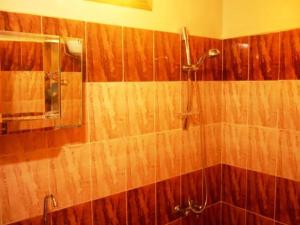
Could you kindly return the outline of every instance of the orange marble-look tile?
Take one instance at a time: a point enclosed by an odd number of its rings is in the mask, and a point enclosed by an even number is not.
[[[42,30],[44,34],[60,35],[64,37],[71,37],[84,38],[85,34],[85,23],[82,21],[64,19],[60,18],[42,17]]]
[[[216,165],[221,163],[221,159],[222,139],[222,125],[223,124],[220,123],[216,124],[206,125],[204,128],[204,146],[205,152],[201,155],[205,154],[204,159],[206,163],[204,166],[208,167]]]
[[[188,130],[183,130],[182,133],[182,143],[183,145],[181,153],[182,160],[181,167],[181,172],[182,174],[197,170],[198,170],[204,167],[202,159],[203,153],[202,155],[203,149],[203,140],[205,140],[201,136],[201,131],[199,126],[194,126],[196,127],[191,127],[190,126]]]
[[[156,82],[156,104],[155,108],[156,116],[156,126],[155,130],[158,131],[168,130],[173,129],[180,128],[181,122],[180,112],[181,100],[181,82]]]
[[[3,212],[3,224],[8,224],[17,221],[41,215],[43,210],[43,197],[49,193],[48,186],[49,179],[48,174],[48,160],[46,150],[39,150],[31,152],[23,154],[22,153],[18,154],[0,157],[0,202]]]
[[[124,77],[125,81],[154,81],[153,66],[153,31],[147,30],[138,29],[130,28],[123,28],[124,54]]]
[[[233,123],[238,123],[245,124],[247,123],[248,113],[248,108],[249,88],[249,84],[246,82],[236,82],[232,81],[234,82],[225,82],[223,88],[223,108],[224,108],[223,112],[224,116],[223,120],[224,122]]]
[[[271,175],[275,175],[276,165],[276,159],[278,150],[279,142],[279,134],[277,129],[263,128],[249,127],[249,151],[247,163],[247,168],[251,170]]]
[[[246,168],[247,162],[248,153],[249,145],[248,128],[249,127],[245,126],[230,124],[224,124],[223,129],[223,144],[222,159],[222,163],[238,167],[245,168]]]
[[[113,139],[115,140],[110,140],[91,144],[92,160],[92,182],[93,188],[92,199],[97,199],[108,196],[125,191],[126,189],[126,151],[127,149],[125,141],[122,139]]]
[[[141,134],[150,133],[154,132],[154,124],[155,102],[155,84],[152,82],[134,82],[130,83],[127,83],[126,92],[126,98],[128,113],[128,124],[126,125],[127,129],[127,135],[136,135]]]
[[[299,116],[300,118],[300,81],[281,81],[280,86],[280,99],[281,103],[279,109],[279,128],[296,130],[300,130]]]
[[[89,111],[89,125],[90,141],[98,141],[107,139],[118,138],[124,136],[125,132],[125,128],[127,117],[127,112],[125,90],[126,83],[113,82],[115,83],[89,83],[88,86],[87,106]]]
[[[58,207],[63,208],[81,203],[86,202],[90,200],[91,192],[91,178],[90,174],[91,170],[91,155],[90,148],[89,144],[83,144],[81,145],[76,145],[48,150],[49,154],[50,166],[50,190],[52,194],[54,194],[58,202]]]
[[[214,123],[218,123],[222,121],[222,82],[208,81],[203,81],[198,83],[200,93],[196,93],[201,96],[200,113],[202,116],[202,122],[206,124]]]
[[[155,35],[155,51],[154,49],[155,55],[155,81],[179,81],[180,79],[180,36],[179,34],[163,32],[157,32],[156,30]]]
[[[127,147],[127,189],[131,189],[147,185],[155,182],[156,156],[155,134],[150,134],[146,135],[134,137],[129,137]]]
[[[37,33],[41,33],[41,18],[42,17],[33,15],[17,13],[8,12],[0,11],[0,30],[13,31],[18,32]]]
[[[123,81],[122,66],[122,27],[91,23],[87,23],[86,33],[87,37],[87,65],[88,81],[90,82],[119,81]]]
[[[256,81],[254,82],[250,82],[249,87],[249,116],[248,123],[252,125],[256,125],[270,127],[277,127],[278,116],[279,104],[280,104],[279,97],[279,85],[277,81],[264,81],[260,82]]]
[[[280,133],[279,139],[280,143],[280,147],[278,153],[278,157],[277,176],[297,181],[299,182],[300,180],[300,155],[299,151],[300,147],[300,132],[291,131],[287,131],[282,130]]]
[[[47,147],[47,138],[45,132],[38,131],[23,133],[4,135],[0,136],[0,144],[1,148],[0,152],[0,156],[4,155],[20,153],[33,151],[41,149],[46,149]]]
[[[181,165],[182,138],[182,131],[180,130],[173,130],[171,131],[167,131],[162,133],[158,133],[156,137],[156,146],[157,150],[156,154],[157,170],[157,181],[165,180],[166,179],[180,175]]]

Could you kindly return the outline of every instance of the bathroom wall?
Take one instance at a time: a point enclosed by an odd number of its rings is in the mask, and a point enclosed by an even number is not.
[[[300,27],[300,17],[299,13],[300,3],[298,0],[288,0],[284,1],[280,0],[266,0],[262,1],[258,0],[223,0],[223,11],[222,28],[223,26],[222,37],[225,38],[229,38],[250,35],[254,35],[280,31],[292,29]]]
[[[295,225],[300,223],[299,202],[300,197],[299,168],[299,120],[300,84],[298,80],[300,76],[299,63],[299,47],[300,29],[252,36],[247,36],[224,40],[223,45],[224,53],[223,70],[223,116],[222,179],[222,214],[223,224],[245,224],[249,225],[260,224],[284,224]]]
[[[161,224],[176,223],[191,224],[205,220],[212,224],[218,224],[220,220],[221,180],[221,104],[222,86],[221,79],[222,57],[210,60],[202,69],[198,76],[199,82],[194,84],[194,89],[198,91],[193,100],[194,105],[189,130],[182,130],[182,113],[186,104],[186,74],[181,73],[181,43],[179,33],[171,33],[63,19],[0,11],[0,30],[52,34],[83,38],[85,42],[84,93],[84,121],[82,126],[55,130],[41,130],[0,136],[0,224],[40,224],[43,211],[43,198],[48,194],[54,194],[59,206],[51,212],[50,217],[53,224]],[[182,219],[172,211],[174,206],[181,203],[186,205],[186,200],[190,198],[202,201],[201,181],[203,168],[207,174],[208,186],[208,210],[200,217],[190,217]],[[191,36],[192,54],[194,60],[210,48],[222,48],[222,42],[218,40]],[[204,148],[207,154],[207,165],[203,164],[202,160]],[[200,139],[200,133],[205,134],[205,141]]]
[[[208,1],[202,0],[189,0],[189,2],[182,0],[166,0],[162,1],[158,0],[152,0],[153,4],[153,11],[148,11],[128,8],[98,3],[86,0],[42,0],[31,0],[29,5],[27,1],[17,0],[13,1],[7,0],[1,0],[0,9],[8,11],[42,15],[53,17],[58,17],[70,19],[90,21],[98,23],[120,25],[139,28],[173,32],[177,33],[182,26],[187,26],[192,34],[205,37],[220,38],[222,30],[222,0],[212,0]]]

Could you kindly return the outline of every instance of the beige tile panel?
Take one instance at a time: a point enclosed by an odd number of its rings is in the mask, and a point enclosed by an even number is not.
[[[204,128],[205,133],[204,140],[205,144],[204,145],[205,152],[201,154],[206,154],[205,156],[206,166],[208,167],[222,163],[221,162],[221,158],[222,140],[222,123],[218,123],[216,124],[206,125]]]
[[[229,124],[224,124],[223,129],[223,144],[222,159],[222,163],[243,168],[246,168],[246,161],[248,156],[249,148],[248,127],[243,125]]]
[[[222,82],[210,81],[201,81],[203,82],[199,82],[199,91],[200,91],[199,95],[201,96],[200,101],[201,99],[200,110],[200,116],[202,116],[202,120],[201,121],[205,124],[218,123],[222,122],[222,89],[223,87]]]
[[[247,167],[248,169],[272,175],[276,175],[276,159],[279,147],[279,133],[278,129],[274,129],[259,127],[249,127],[249,146],[248,163]]]
[[[163,180],[172,177],[180,175],[181,163],[182,140],[182,131],[180,130],[171,130],[166,132],[158,133],[156,136],[157,144],[156,142],[157,152],[157,157],[156,155],[157,163],[157,181]]]
[[[125,98],[125,83],[115,82],[109,83],[89,83],[88,86],[87,106],[89,110],[89,129],[90,137],[91,141],[97,141],[110,139],[117,138],[124,136],[125,130],[125,126],[127,118],[127,110]]]
[[[180,109],[181,101],[181,82],[156,82],[156,107],[155,111],[156,115],[156,131],[161,131],[173,129],[177,129],[181,127]]]
[[[204,148],[203,143],[203,135],[201,139],[201,135],[203,131],[204,130],[199,127],[201,126],[196,126],[192,127],[192,126],[187,130],[183,130],[182,133],[182,139],[183,137],[182,144],[183,144],[181,158],[182,156],[182,162],[181,173],[186,173],[200,169],[204,167],[202,158],[203,154],[202,155]]]
[[[223,122],[230,123],[247,124],[248,114],[248,108],[249,88],[249,84],[248,82],[238,81],[234,81],[230,82],[224,82],[223,91]]]
[[[24,219],[34,217],[38,215],[42,215],[43,209],[43,199],[49,192],[48,162],[47,153],[44,149],[30,152],[0,157],[0,202],[3,212],[3,223],[5,224]]]
[[[57,200],[59,208],[63,208],[85,202],[91,200],[91,155],[90,148],[89,144],[81,144],[67,147],[63,147],[54,149],[49,149],[50,171],[50,190],[52,194],[54,194]]]
[[[299,121],[300,115],[300,81],[293,80],[291,81],[280,81],[280,96],[281,104],[279,110],[279,128],[287,129],[296,130],[300,131],[300,125]]]
[[[156,138],[155,134],[146,134],[148,135],[137,136],[128,138],[127,143],[127,189],[131,189],[146,185],[148,184],[155,183],[156,175],[156,145],[155,138]]]
[[[154,124],[155,102],[155,82],[128,82],[126,89],[126,98],[128,113],[127,134],[132,135],[136,135],[148,133],[154,133]]]
[[[93,189],[92,198],[97,199],[117,193],[122,192],[126,190],[126,151],[127,149],[125,140],[121,139],[114,139],[101,142],[93,143],[91,144],[92,164],[92,191]]]
[[[282,130],[279,137],[280,142],[280,146],[278,155],[278,159],[277,174],[278,176],[298,181],[299,183],[300,179],[300,150],[299,152],[300,146],[300,132],[296,131],[292,131]]]
[[[249,124],[254,125],[270,127],[277,127],[278,116],[278,112],[280,103],[279,94],[279,86],[280,86],[278,81],[254,81],[249,83],[249,121],[248,119]]]

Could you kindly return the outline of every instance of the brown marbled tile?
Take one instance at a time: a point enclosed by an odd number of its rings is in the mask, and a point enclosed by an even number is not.
[[[247,37],[240,37],[242,38],[227,39],[223,41],[223,60],[224,58],[223,67],[223,80],[248,80],[248,74],[249,42],[249,38]]]
[[[93,205],[93,224],[96,225],[126,225],[126,193],[124,192],[119,194],[118,194],[101,199],[93,201],[92,203]]]
[[[77,205],[51,213],[52,224],[59,225],[91,225],[92,223],[92,211],[91,202],[87,202],[79,205]]]
[[[43,71],[43,47],[41,43],[26,42],[22,42],[21,45],[21,69],[19,70],[32,71]]]
[[[0,145],[1,147],[0,156],[10,154],[14,154],[22,152],[28,152],[41,149],[46,149],[48,145],[47,144],[47,137],[44,131],[35,131],[33,132],[29,132],[16,134],[12,134],[0,136]]]
[[[153,31],[130,28],[123,28],[124,52],[124,77],[125,81],[154,81],[153,66]]]
[[[190,49],[191,59],[192,63],[196,63],[201,56],[205,53],[205,42],[207,39],[202,37],[194,36],[190,36],[189,39],[190,45]],[[182,50],[183,64],[186,64],[187,62],[186,63],[185,46],[183,41],[182,43]],[[200,80],[202,79],[197,79]]]
[[[49,177],[50,185],[50,190],[56,197],[59,205],[57,206],[61,209],[72,205],[81,204],[79,203],[90,201],[91,195],[91,184],[92,184],[90,175],[91,171],[91,155],[90,148],[89,144],[84,144],[80,145],[76,145],[67,147],[65,146],[60,148],[48,150],[48,156],[50,160],[50,166],[49,170],[50,178]]]
[[[0,11],[0,30],[11,31],[19,32],[36,33],[41,33],[41,18],[42,17],[33,15],[17,13],[10,12]]]
[[[247,182],[246,172],[248,172],[244,169],[223,164],[222,167],[222,201],[226,202],[233,205],[243,208],[247,207],[246,206],[246,191],[247,185],[246,180]]]
[[[223,203],[221,207],[222,207],[222,225],[245,225],[246,219],[246,214],[245,210],[228,205]]]
[[[204,42],[204,54],[207,54],[210,49],[217,49],[219,50],[221,54],[219,56],[212,58],[207,58],[203,65],[201,72],[201,74],[202,80],[209,81],[220,81],[222,80],[222,41],[217,39],[207,38],[206,38]]]
[[[279,50],[280,46],[279,37],[279,33],[272,33],[270,34],[251,36],[250,38],[249,73],[249,80],[279,80],[279,65],[280,55]]]
[[[280,86],[280,101],[278,121],[279,128],[286,129],[295,130],[300,131],[300,125],[299,121],[300,113],[300,81],[298,80],[284,80],[286,81],[281,81]]]
[[[45,34],[59,35],[65,37],[85,38],[85,25],[83,21],[72,20],[59,18],[43,17],[42,18],[42,32]]]
[[[151,134],[147,135],[130,137],[127,140],[128,144],[127,145],[127,189],[131,189],[146,185],[148,184],[155,183],[156,175],[155,177],[156,169],[156,161],[155,138],[155,134]]]
[[[122,67],[122,27],[118,26],[114,26],[106,25],[91,23],[87,23],[86,27],[87,31],[86,35],[87,39],[87,74],[89,82],[121,81],[123,80]]]
[[[12,41],[0,41],[0,67],[2,71],[16,71],[21,70],[21,44],[20,42]]]
[[[275,192],[275,177],[269,175],[248,170],[247,173],[247,204],[246,208],[249,210],[259,214],[267,217],[272,218],[274,217]]]
[[[180,80],[180,35],[173,33],[161,32],[155,31],[155,35],[154,37],[155,43],[154,48],[155,56],[154,61],[155,59],[155,81],[176,81]]]
[[[205,175],[207,180],[207,184],[208,204],[213,204],[219,202],[221,199],[221,164],[213,166],[206,168],[205,169]]]
[[[180,189],[180,185],[181,179],[180,177],[176,177],[164,181],[158,182],[156,185],[156,205],[157,221],[157,225],[163,225],[179,218],[179,215],[174,211],[174,207],[181,204]]]
[[[295,225],[300,224],[300,182],[298,182],[290,180],[277,177],[276,180],[276,209],[275,216],[276,220],[290,225]],[[289,166],[289,164],[286,165]]]
[[[203,170],[198,170],[200,171],[197,171],[182,175],[181,180],[181,198],[182,206],[188,207],[188,201],[190,200],[198,204],[199,205],[203,204],[204,197],[203,195],[204,187],[204,183]]]
[[[126,105],[128,112],[127,111],[128,121],[126,125],[127,131],[127,135],[139,135],[149,133],[154,133],[155,111],[155,98],[156,90],[154,82],[127,82],[126,87],[126,101],[127,105]]]
[[[17,222],[9,224],[10,225],[43,225],[44,223],[43,218],[40,216],[32,218],[31,218]]]
[[[280,105],[280,82],[276,81],[254,81],[249,83],[249,93],[248,124],[252,125],[256,125],[276,128],[278,124],[278,113]]]
[[[218,203],[207,207],[203,213],[202,218],[202,224],[205,225],[220,225],[221,223],[221,203]]]
[[[183,219],[180,219],[173,221],[167,224],[170,225],[184,225],[183,221],[181,220]]]
[[[31,218],[41,215],[41,210],[43,206],[43,197],[49,193],[49,182],[48,165],[49,161],[46,150],[37,150],[24,153],[18,153],[0,157],[0,203],[2,210],[2,218],[3,224],[6,224]]]
[[[145,186],[137,189],[131,190],[127,192],[127,215],[128,225],[155,225],[155,185],[153,184],[154,185]]]
[[[247,225],[274,225],[274,220],[254,214],[247,212],[246,219],[247,217],[246,224]]]
[[[280,59],[281,63],[280,70],[280,79],[285,80],[296,80],[300,78],[300,29],[296,29],[298,30],[292,30],[280,33],[281,41],[281,54]]]
[[[279,148],[279,133],[277,129],[262,128],[254,127],[249,127],[249,151],[247,163],[247,169],[272,175],[276,176],[276,161],[277,155]]]
[[[88,139],[86,126],[82,125],[81,127],[69,128],[60,129],[48,131],[46,131],[46,135],[48,143],[48,147],[51,148],[55,148],[63,146],[67,144],[79,144],[86,143]]]
[[[299,152],[300,146],[300,132],[291,131],[285,130],[281,130],[279,136],[279,149],[277,159],[277,176],[300,182],[300,156]]]

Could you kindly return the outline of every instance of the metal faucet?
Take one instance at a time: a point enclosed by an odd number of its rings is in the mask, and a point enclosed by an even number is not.
[[[53,194],[52,194],[45,196],[44,201],[44,210],[43,215],[44,225],[48,225],[48,221],[49,207],[49,200],[51,200],[51,204],[53,208],[56,208],[58,206],[57,203],[57,202]]]

